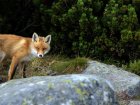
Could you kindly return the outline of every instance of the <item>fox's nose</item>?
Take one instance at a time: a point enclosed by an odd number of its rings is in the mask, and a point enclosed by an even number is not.
[[[41,54],[39,54],[39,57],[42,58],[44,56]]]

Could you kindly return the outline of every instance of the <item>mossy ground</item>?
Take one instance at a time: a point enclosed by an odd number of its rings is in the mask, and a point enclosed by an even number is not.
[[[57,75],[66,74],[81,73],[87,65],[87,63],[89,59],[85,58],[78,57],[74,58],[69,58],[62,56],[51,55],[47,56],[43,57],[45,58],[40,59],[36,58],[34,59],[30,62],[28,64],[26,68],[26,75],[27,77],[36,76],[40,76]],[[6,81],[9,67],[10,63],[9,59],[8,61],[7,61],[0,65],[1,66],[0,69],[0,75],[2,79],[2,81]],[[21,78],[22,76],[22,71],[21,71],[17,69],[15,73],[14,78]]]
[[[87,58],[82,57],[70,58],[58,55],[48,55],[41,59],[37,58],[36,58],[29,62],[26,68],[26,75],[27,77],[36,76],[44,76],[53,75],[70,74],[81,73],[87,65],[87,63],[89,59]],[[0,82],[5,81],[7,80],[7,76],[10,63],[10,60],[7,60],[0,64]],[[122,67],[126,70],[127,70],[138,75],[140,75],[140,60],[136,60],[138,61],[131,62],[127,65],[123,65]],[[14,77],[15,78],[21,78],[22,76],[22,72],[20,70],[16,70]]]

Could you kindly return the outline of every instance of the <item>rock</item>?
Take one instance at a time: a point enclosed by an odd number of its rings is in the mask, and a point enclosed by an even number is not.
[[[134,100],[133,101],[129,101],[131,102],[127,105],[140,105],[140,101]]]
[[[110,81],[114,88],[116,93],[122,98],[124,99],[136,97],[140,96],[140,77],[132,73],[126,71],[121,68],[117,68],[117,67],[112,65],[108,65],[95,61],[91,61],[90,60],[89,65],[84,71],[83,74],[93,74],[97,76],[101,77],[108,80],[109,81]]]
[[[8,82],[4,83],[0,85],[0,105],[118,105],[117,100],[112,87],[111,85],[108,81],[98,77],[97,76],[89,75],[76,74],[74,75],[66,75],[56,76],[52,76],[44,77],[46,76],[38,77],[32,77],[24,79],[12,80]]]
[[[120,102],[119,100],[119,105],[140,105],[140,101],[136,100],[121,100]]]

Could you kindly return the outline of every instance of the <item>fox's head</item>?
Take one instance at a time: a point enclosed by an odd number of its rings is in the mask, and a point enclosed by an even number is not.
[[[32,53],[33,55],[38,57],[41,58],[47,53],[48,53],[50,49],[51,35],[45,36],[47,37],[42,37],[38,36],[38,34],[37,33],[33,33],[32,40]]]

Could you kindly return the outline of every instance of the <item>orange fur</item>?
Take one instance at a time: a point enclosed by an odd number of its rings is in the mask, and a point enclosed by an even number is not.
[[[8,80],[11,80],[15,71],[16,66],[18,65],[21,67],[19,67],[24,73],[25,62],[29,61],[34,57],[38,57],[40,58],[44,56],[50,49],[50,47],[51,35],[48,35],[45,39],[44,37],[40,37],[35,33],[34,33],[32,38],[28,38],[15,35],[5,34],[0,34],[0,58],[1,56],[0,61],[2,62],[5,57],[11,58],[12,59],[9,70],[8,75]]]

